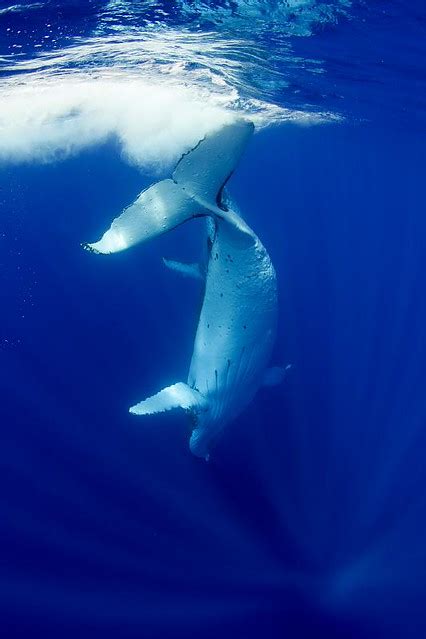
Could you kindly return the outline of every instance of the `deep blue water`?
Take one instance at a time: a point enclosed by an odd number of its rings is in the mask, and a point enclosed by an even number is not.
[[[426,19],[424,3],[360,2],[241,2],[73,2],[1,3],[0,18],[0,505],[0,630],[3,637],[412,637],[426,637],[426,347],[425,244]],[[225,430],[207,464],[188,450],[189,423],[179,412],[138,419],[128,414],[128,407],[164,386],[186,377],[202,294],[201,284],[165,270],[161,256],[196,261],[204,241],[202,224],[197,220],[136,249],[106,258],[83,251],[80,243],[96,239],[142,188],[168,174],[185,144],[191,146],[192,100],[197,104],[202,103],[255,117],[258,130],[228,186],[233,200],[267,247],[277,271],[279,287],[279,329],[272,362],[293,364],[282,386],[261,389],[249,408]],[[159,77],[169,91],[150,107]],[[193,127],[202,127],[218,116],[204,111]],[[121,89],[128,78],[136,82],[120,102]],[[83,73],[85,84],[66,88]],[[191,96],[177,96],[183,85]]]

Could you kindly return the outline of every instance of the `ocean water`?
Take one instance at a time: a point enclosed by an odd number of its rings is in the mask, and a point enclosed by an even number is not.
[[[426,208],[425,204],[426,64],[426,5],[420,1],[223,0],[219,1],[42,0],[29,2],[0,0],[0,632],[2,637],[114,637],[163,638],[215,637],[400,638],[426,636]],[[233,202],[267,247],[278,274],[279,326],[271,364],[292,364],[282,385],[261,389],[249,407],[225,429],[208,462],[192,456],[187,445],[191,425],[179,411],[138,419],[127,408],[167,385],[186,378],[203,291],[202,284],[166,270],[161,257],[195,262],[202,252],[204,227],[197,219],[142,246],[106,258],[83,251],[81,243],[95,241],[144,187],[170,175],[181,154],[236,116],[252,120],[257,130],[228,186]]]

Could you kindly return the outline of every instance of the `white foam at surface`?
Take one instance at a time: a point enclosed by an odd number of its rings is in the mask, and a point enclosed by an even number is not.
[[[163,30],[159,33],[149,32],[138,38],[93,39],[30,59],[11,57],[3,66],[3,70],[16,72],[0,81],[0,162],[52,161],[72,155],[89,146],[101,143],[112,137],[117,140],[127,161],[154,171],[176,162],[180,156],[207,134],[238,117],[245,117],[254,121],[258,128],[287,120],[305,123],[324,121],[329,116],[286,109],[265,101],[245,90],[239,74],[239,63],[230,56],[227,47],[235,51],[236,42],[223,43],[215,37]]]
[[[34,159],[48,161],[72,154],[86,147],[103,141],[112,135],[118,139],[128,160],[142,166],[171,162],[182,154],[182,150],[192,146],[207,133],[230,120],[231,116],[223,109],[199,101],[187,90],[147,84],[141,81],[129,81],[117,79],[92,80],[88,78],[69,78],[58,82],[53,80],[41,84],[33,83],[15,87],[2,95],[0,103],[0,159],[5,160],[29,160]]]

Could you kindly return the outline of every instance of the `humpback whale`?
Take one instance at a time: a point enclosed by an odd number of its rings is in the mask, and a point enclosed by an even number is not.
[[[193,428],[189,446],[194,455],[208,459],[211,448],[224,427],[248,405],[261,385],[272,385],[281,382],[286,369],[278,367],[267,369],[275,337],[277,318],[277,295],[276,274],[269,255],[257,236],[241,217],[227,205],[224,187],[233,172],[254,129],[253,123],[238,120],[203,138],[191,151],[182,156],[170,178],[160,181],[141,193],[136,200],[117,217],[99,241],[84,246],[95,253],[109,254],[124,250],[168,231],[193,218],[202,216],[207,218],[208,261],[204,268],[197,264],[183,264],[169,260],[163,260],[169,268],[204,281],[204,294],[187,381],[179,381],[131,407],[129,412],[135,415],[150,415],[179,407],[190,414]]]

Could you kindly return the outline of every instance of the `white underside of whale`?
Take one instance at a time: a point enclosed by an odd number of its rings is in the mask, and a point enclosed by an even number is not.
[[[165,260],[166,265],[182,274],[205,279],[204,295],[187,382],[178,382],[130,408],[130,412],[137,415],[146,415],[180,408],[190,413],[194,427],[190,441],[191,451],[197,456],[208,458],[211,447],[224,427],[245,408],[264,381],[268,385],[281,381],[285,369],[276,368],[272,371],[266,371],[275,337],[277,316],[277,296],[275,272],[267,252],[255,234],[236,213],[226,209],[221,202],[222,189],[235,167],[253,129],[250,123],[239,122],[227,126],[202,141],[179,162],[171,179],[157,183],[142,193],[112,224],[110,228],[99,241],[86,247],[100,253],[117,252],[165,232],[194,217],[208,216],[209,254],[206,268]]]

